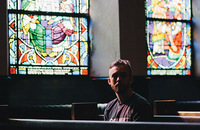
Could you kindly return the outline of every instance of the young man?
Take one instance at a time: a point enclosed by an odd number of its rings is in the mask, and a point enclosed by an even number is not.
[[[104,120],[107,121],[151,121],[153,117],[153,113],[150,105],[148,101],[144,98],[138,94],[134,92],[131,88],[131,84],[133,83],[133,79],[130,62],[127,60],[123,60],[119,59],[111,64],[109,71],[109,74],[108,83],[111,87],[115,93],[117,98],[108,103],[108,104],[105,109],[104,116]]]

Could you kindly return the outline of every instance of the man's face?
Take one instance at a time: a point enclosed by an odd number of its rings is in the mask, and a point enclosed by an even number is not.
[[[120,65],[112,67],[109,71],[109,74],[108,83],[114,91],[115,92],[119,94],[125,92],[129,89],[131,84],[132,84],[133,80],[131,76],[130,77],[130,73],[128,67],[124,65]]]

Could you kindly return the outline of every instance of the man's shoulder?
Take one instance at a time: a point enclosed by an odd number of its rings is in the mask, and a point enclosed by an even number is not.
[[[134,106],[135,110],[139,113],[140,113],[140,117],[141,115],[140,119],[137,120],[146,121],[151,121],[153,117],[153,114],[151,105],[148,101],[147,99],[146,99],[142,96],[136,93],[134,97],[135,98],[134,101],[135,99]]]
[[[118,100],[117,98],[116,98],[112,100],[106,105],[111,105],[116,103]]]
[[[112,107],[114,106],[112,105],[115,105],[117,103],[118,99],[116,98],[112,100],[107,104],[106,108],[108,109]]]
[[[146,104],[150,105],[146,98],[145,98],[139,94],[137,93],[135,93],[133,97],[133,99],[135,102],[139,102],[141,104]]]

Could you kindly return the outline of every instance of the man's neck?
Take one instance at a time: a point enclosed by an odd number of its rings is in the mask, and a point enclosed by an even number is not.
[[[126,92],[118,94],[117,92],[116,95],[118,99],[118,100],[120,103],[120,104],[124,103],[131,98],[134,93],[132,89],[127,90]]]

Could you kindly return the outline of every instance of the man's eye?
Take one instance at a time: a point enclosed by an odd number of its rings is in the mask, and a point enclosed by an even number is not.
[[[116,78],[118,76],[115,74],[111,76],[114,78]]]
[[[112,77],[116,79],[118,76],[118,74],[113,74]]]

